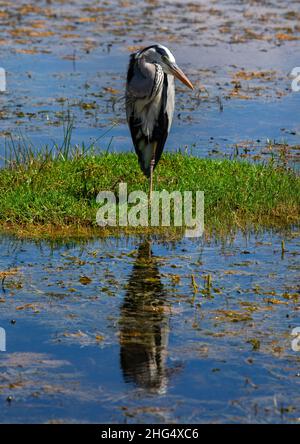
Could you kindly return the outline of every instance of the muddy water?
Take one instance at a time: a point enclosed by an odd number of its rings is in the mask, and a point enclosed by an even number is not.
[[[57,245],[2,239],[0,267],[15,269],[15,274],[6,277],[2,284],[0,324],[7,332],[7,353],[1,353],[0,397],[1,401],[1,421],[134,422],[298,422],[300,417],[299,378],[300,353],[293,345],[292,329],[300,325],[299,306],[299,233],[294,232],[286,238],[284,254],[281,247],[281,236],[267,234],[263,236],[237,236],[225,242],[182,240],[173,244],[139,239],[95,241]]]
[[[291,333],[299,325],[299,231],[290,233],[239,234],[225,241],[183,240],[174,243],[133,238],[56,243],[22,241],[2,236],[0,253],[0,326],[6,330],[6,352],[0,352],[0,422],[300,422],[300,355]],[[35,146],[61,141],[63,123],[70,113],[74,120],[73,142],[88,144],[95,140],[100,149],[131,150],[131,145],[124,119],[123,91],[128,54],[141,45],[158,42],[168,45],[197,88],[192,93],[177,85],[177,108],[167,149],[182,148],[201,156],[239,156],[261,162],[276,155],[294,167],[299,165],[299,93],[292,92],[289,74],[299,63],[299,2],[274,0],[260,5],[253,1],[170,2],[130,1],[88,2],[75,1],[28,2],[0,1],[0,63],[7,71],[7,92],[0,95],[0,126],[1,157],[5,153],[4,144],[11,134],[15,140],[23,136]]]

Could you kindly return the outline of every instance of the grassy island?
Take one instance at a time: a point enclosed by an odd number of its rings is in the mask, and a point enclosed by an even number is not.
[[[71,158],[35,155],[25,161],[11,162],[0,170],[0,219],[3,230],[21,234],[36,235],[50,235],[75,233],[85,235],[94,231],[100,235],[107,232],[106,228],[98,227],[96,223],[96,213],[99,206],[95,200],[99,191],[105,190],[117,191],[118,183],[127,182],[129,192],[136,190],[148,191],[148,182],[141,172],[135,154],[131,153],[105,153],[101,154],[76,155]],[[294,172],[271,165],[264,165],[231,160],[202,159],[178,153],[167,153],[162,158],[155,172],[155,189],[159,191],[165,189],[170,192],[174,190],[191,191],[202,190],[205,194],[205,230],[223,231],[235,227],[240,229],[257,228],[288,227],[299,223],[300,215],[300,178]],[[131,232],[129,226],[126,231]]]

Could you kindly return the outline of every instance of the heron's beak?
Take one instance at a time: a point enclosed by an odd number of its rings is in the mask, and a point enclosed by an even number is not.
[[[176,78],[177,78],[183,83],[193,90],[194,88],[191,82],[190,81],[180,68],[175,64],[170,67],[173,74]]]

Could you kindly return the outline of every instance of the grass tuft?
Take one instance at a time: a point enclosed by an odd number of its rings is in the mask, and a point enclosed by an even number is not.
[[[131,153],[107,153],[96,155],[90,152],[84,155],[70,156],[66,149],[69,145],[66,141],[65,155],[57,156],[30,155],[30,159],[26,157],[24,162],[12,162],[0,171],[0,218],[3,228],[18,232],[32,231],[41,234],[43,229],[47,232],[78,230],[88,233],[96,227],[96,213],[98,208],[96,197],[100,190],[118,191],[119,182],[128,182],[128,192],[140,189],[148,193],[148,182],[140,171],[136,156]],[[159,191],[165,189],[169,191],[203,190],[205,194],[205,226],[208,231],[225,232],[233,229],[264,228],[283,228],[299,224],[300,206],[300,178],[293,172],[270,165],[252,164],[240,161],[201,159],[177,153],[164,154],[155,172],[155,189]],[[108,231],[98,227],[96,232],[103,233]],[[146,231],[142,228],[134,231]]]

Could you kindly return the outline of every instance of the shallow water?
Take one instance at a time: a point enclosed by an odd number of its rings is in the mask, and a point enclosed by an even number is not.
[[[300,416],[299,377],[300,353],[292,349],[292,329],[300,325],[299,306],[299,232],[285,238],[285,254],[281,250],[281,236],[268,234],[244,237],[240,234],[225,242],[182,240],[172,244],[157,240],[127,239],[94,240],[82,244],[70,243],[52,246],[44,242],[28,242],[2,237],[0,267],[17,267],[16,274],[5,278],[2,288],[0,324],[7,331],[7,353],[1,353],[1,422],[45,422],[49,421],[94,422],[298,422]],[[211,275],[211,286],[207,285],[207,275]],[[192,285],[192,275],[197,287]]]
[[[174,150],[193,146],[192,152],[197,155],[230,156],[238,154],[248,158],[276,156],[284,144],[290,145],[285,154],[294,164],[299,161],[299,149],[300,131],[298,115],[300,93],[292,92],[290,72],[300,63],[297,58],[300,34],[299,21],[300,14],[298,2],[274,0],[259,8],[256,2],[219,1],[205,2],[158,2],[140,1],[138,9],[133,1],[117,1],[89,3],[76,0],[68,3],[55,0],[50,3],[39,1],[35,7],[24,1],[3,3],[0,16],[0,63],[7,71],[7,93],[0,95],[0,111],[2,143],[1,156],[4,156],[4,141],[12,133],[15,140],[22,136],[34,145],[52,145],[53,141],[61,144],[63,123],[69,112],[75,120],[73,143],[88,145],[95,141],[98,148],[118,151],[131,150],[132,146],[124,117],[124,85],[129,53],[142,45],[159,42],[170,47],[181,65],[194,83],[195,91],[191,92],[177,83],[177,104],[173,127],[165,149]],[[269,141],[276,144],[271,149]]]
[[[2,284],[0,296],[0,326],[6,329],[8,351],[0,353],[0,422],[281,422],[300,422],[300,352],[292,349],[292,329],[300,327],[299,310],[299,231],[287,233],[238,234],[227,240],[181,240],[169,242],[154,238],[149,242],[139,238],[73,241],[58,243],[23,241],[1,235],[0,266]],[[173,125],[166,149],[182,149],[199,156],[238,157],[264,162],[275,156],[299,169],[299,93],[292,92],[289,74],[299,63],[299,2],[272,0],[260,5],[255,1],[167,2],[134,1],[87,2],[51,0],[33,3],[5,1],[0,3],[0,66],[6,68],[8,91],[0,96],[0,162],[5,155],[4,140],[23,138],[37,146],[62,141],[63,124],[69,112],[74,119],[73,143],[90,145],[94,140],[99,148],[120,151],[132,150],[124,115],[123,92],[128,55],[139,46],[159,42],[172,49],[178,62],[194,83],[195,91],[191,92],[177,84],[177,102]]]

